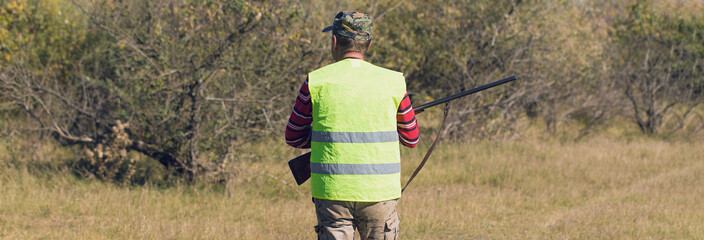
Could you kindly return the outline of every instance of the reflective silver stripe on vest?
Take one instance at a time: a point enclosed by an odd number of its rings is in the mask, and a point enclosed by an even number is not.
[[[399,173],[401,169],[400,163],[376,164],[337,164],[315,163],[310,162],[311,173],[324,174],[353,175],[371,175],[390,174]]]
[[[380,132],[325,132],[313,131],[311,140],[315,142],[342,143],[369,143],[390,142],[394,142],[398,141],[398,134],[396,131]]]

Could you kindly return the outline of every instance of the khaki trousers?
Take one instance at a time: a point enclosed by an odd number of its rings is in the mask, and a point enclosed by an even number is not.
[[[346,239],[353,240],[355,228],[357,230],[362,239],[383,239],[394,240],[398,239],[399,219],[398,213],[396,212],[397,200],[392,200],[380,202],[359,202],[337,201],[312,198],[315,204],[318,223],[315,227],[318,239],[325,240],[332,239],[339,240]]]

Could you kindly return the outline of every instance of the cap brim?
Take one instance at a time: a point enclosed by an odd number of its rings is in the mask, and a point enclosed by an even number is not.
[[[322,30],[322,32],[326,32],[331,31],[334,27],[335,26],[331,25],[326,27]]]

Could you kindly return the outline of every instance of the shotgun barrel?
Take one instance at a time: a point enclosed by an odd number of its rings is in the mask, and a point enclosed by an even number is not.
[[[419,113],[424,111],[427,108],[435,106],[439,104],[445,103],[453,100],[459,98],[478,92],[491,88],[513,81],[517,79],[516,75],[497,81],[484,85],[468,90],[459,93],[437,100],[426,103],[414,108],[415,113]]]
[[[455,99],[459,98],[478,92],[513,81],[517,79],[516,75],[494,82],[484,85],[465,91],[456,94],[437,100],[426,103],[414,108],[414,112],[417,114],[423,112],[427,108],[451,101]],[[311,174],[310,163],[310,159],[311,153],[309,152],[293,159],[288,162],[291,171],[298,185],[303,184],[306,180],[310,178]]]

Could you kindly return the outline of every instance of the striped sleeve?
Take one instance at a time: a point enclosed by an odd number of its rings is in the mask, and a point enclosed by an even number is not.
[[[408,94],[405,94],[399,106],[396,118],[397,118],[397,130],[399,135],[399,139],[402,144],[407,147],[412,148],[416,146],[419,140],[419,130],[417,122],[413,108]]]
[[[311,144],[310,140],[312,119],[312,108],[310,100],[310,95],[308,85],[308,79],[306,79],[300,89],[290,116],[286,129],[285,134],[286,143],[291,146],[297,148],[310,148]]]

